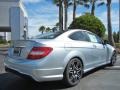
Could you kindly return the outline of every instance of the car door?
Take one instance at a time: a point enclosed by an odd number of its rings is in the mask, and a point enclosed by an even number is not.
[[[89,36],[90,41],[93,45],[93,50],[94,56],[93,57],[95,60],[96,66],[101,64],[106,63],[107,57],[107,50],[106,45],[103,44],[102,39],[101,39],[96,35],[92,33],[88,32],[87,31],[88,38]]]
[[[94,49],[93,43],[91,43],[89,38],[87,34],[83,31],[80,31],[73,33],[68,37],[73,40],[71,44],[73,48],[72,52],[73,51],[79,51],[79,53],[83,55],[85,58],[84,65],[86,70],[91,68],[95,67],[96,63],[96,59],[98,59],[94,57],[96,57],[95,53],[96,54],[95,50],[96,52],[96,49]]]

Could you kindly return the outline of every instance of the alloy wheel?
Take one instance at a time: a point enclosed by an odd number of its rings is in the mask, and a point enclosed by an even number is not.
[[[79,83],[83,73],[83,66],[81,62],[78,58],[75,58],[71,60],[68,65],[66,69],[66,80],[69,85],[69,86],[73,86]]]

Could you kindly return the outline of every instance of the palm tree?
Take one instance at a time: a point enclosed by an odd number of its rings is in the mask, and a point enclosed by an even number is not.
[[[56,4],[59,8],[59,28],[62,32],[63,30],[63,0],[53,0],[54,4]]]
[[[56,28],[59,29],[59,23],[58,21],[55,25]]]
[[[45,32],[45,28],[46,27],[42,26],[39,28],[39,33],[40,31],[43,35],[44,30]]]
[[[51,31],[50,27],[47,27],[46,30],[46,32],[50,32]]]
[[[114,39],[113,38],[112,31],[111,18],[111,4],[112,0],[107,0],[107,14],[108,26],[108,37],[109,43],[113,46],[115,46]]]
[[[99,1],[99,4],[96,6],[101,6],[105,4],[104,1],[105,0],[89,0],[90,3],[89,8],[91,4],[91,15],[95,15],[96,3],[97,2]]]
[[[67,30],[67,26],[68,16],[67,11],[68,13],[68,0],[64,0],[64,30]]]
[[[68,15],[67,15],[69,3],[70,0],[54,0],[54,2],[58,7],[59,5],[59,26],[60,30],[64,31],[63,30],[63,8],[64,10],[64,30],[67,30],[67,27]],[[64,4],[64,9],[63,7]]]
[[[59,23],[58,21],[55,25],[58,29],[59,27]]]
[[[87,3],[89,0],[73,0],[72,5],[73,3],[73,21],[74,21],[76,17],[76,13],[77,5],[84,5],[85,7],[89,7]]]
[[[76,14],[76,9],[78,1],[79,0],[73,0],[73,22],[75,20]]]

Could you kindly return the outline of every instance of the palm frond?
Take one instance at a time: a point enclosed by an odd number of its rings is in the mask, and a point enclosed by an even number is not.
[[[105,5],[105,2],[102,2],[97,5],[98,7],[101,6]]]
[[[88,4],[84,4],[84,7],[89,8],[90,8],[90,5]]]
[[[87,3],[91,1],[92,0],[81,0],[85,3]]]
[[[59,0],[53,0],[54,5],[55,4],[59,3]]]
[[[73,4],[74,3],[70,2],[69,1],[68,6],[72,6]]]
[[[84,2],[81,1],[77,3],[80,5],[84,5]]]

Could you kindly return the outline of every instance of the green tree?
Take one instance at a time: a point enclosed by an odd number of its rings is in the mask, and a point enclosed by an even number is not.
[[[119,30],[117,33],[117,43],[119,43]]]
[[[113,46],[115,46],[114,39],[113,40],[112,30],[111,17],[111,4],[112,0],[107,0],[107,15],[108,27],[107,25],[108,29],[108,37],[109,43]]]
[[[44,30],[45,32],[45,28],[46,27],[42,26],[39,28],[39,33],[40,31],[43,35]]]
[[[103,40],[107,40],[108,42],[108,34],[105,34],[103,38]]]
[[[54,25],[58,28],[59,28],[59,22]]]
[[[79,17],[74,20],[69,27],[71,29],[81,29],[88,30],[92,32],[97,34],[98,36],[103,37],[105,33],[106,30],[105,27],[101,21],[96,17],[90,14],[86,14],[84,15]]]
[[[115,32],[113,32],[113,37],[115,42],[117,42],[117,33]]]
[[[58,5],[56,6],[59,6],[59,22],[60,28],[59,26],[60,30],[64,31],[63,30],[63,26],[64,28],[64,30],[67,30],[67,26],[68,18],[68,8],[71,3],[70,4],[70,0],[54,0],[54,3]],[[63,20],[63,14],[64,16],[64,21]],[[64,10],[64,15],[63,13],[63,8]],[[64,23],[64,25],[63,25],[63,21]]]
[[[46,30],[46,32],[50,32],[51,31],[50,27],[47,27]]]
[[[113,36],[115,43],[119,43],[119,32],[113,32]]]
[[[54,27],[57,27],[55,28],[59,30],[59,23],[60,22],[56,23]]]
[[[53,27],[52,30],[53,32],[57,31],[57,27]]]

